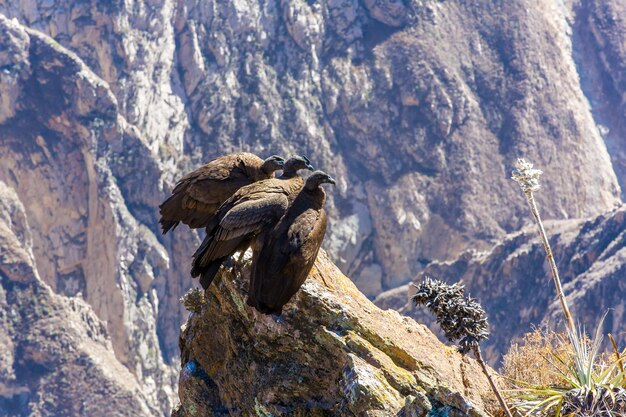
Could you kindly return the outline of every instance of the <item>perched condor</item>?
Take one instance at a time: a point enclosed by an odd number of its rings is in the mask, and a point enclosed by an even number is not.
[[[326,183],[335,184],[335,180],[322,171],[316,171],[307,179],[303,188],[299,193],[285,215],[271,231],[266,232],[259,249],[254,253],[247,304],[266,314],[281,314],[283,307],[299,289],[306,279],[313,266],[326,232],[327,219],[324,207],[326,196],[320,185]]]
[[[273,176],[275,171],[282,169],[284,165],[284,158],[274,155],[264,160],[253,154],[244,152],[222,156],[185,175],[177,184],[169,198],[159,206],[161,217],[160,221],[162,228],[163,234],[174,228],[181,222],[192,228],[206,227],[221,204],[242,187],[258,181],[269,179]]]
[[[220,207],[207,228],[207,234],[203,242],[193,256],[191,275],[195,277],[200,276],[200,282],[205,290],[209,286],[224,260],[237,251],[246,250],[261,232],[275,225],[284,214],[304,184],[303,179],[297,174],[298,170],[305,169],[313,170],[308,158],[297,156],[288,160],[284,165],[283,172],[280,177],[256,182],[241,188]]]

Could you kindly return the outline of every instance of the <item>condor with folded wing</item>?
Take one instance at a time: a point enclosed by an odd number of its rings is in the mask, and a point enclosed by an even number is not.
[[[301,287],[313,266],[326,233],[327,218],[324,206],[326,195],[320,185],[326,183],[335,184],[335,180],[322,171],[315,171],[309,178],[280,222],[270,231],[266,233],[260,247],[254,254],[247,304],[266,314],[281,314],[283,307]]]
[[[261,233],[275,225],[285,213],[303,185],[303,180],[296,172],[301,169],[313,170],[307,158],[297,156],[289,159],[285,164],[282,175],[277,178],[256,182],[241,188],[220,207],[211,223],[207,228],[207,234],[203,242],[193,256],[193,260],[191,273],[192,277],[200,277],[200,282],[204,289],[208,288],[224,260],[236,252],[247,249]]]
[[[269,179],[273,176],[275,171],[284,168],[284,158],[274,155],[264,160],[253,154],[244,152],[222,156],[185,175],[177,184],[169,198],[159,206],[161,216],[160,221],[162,228],[163,234],[174,228],[181,222],[192,228],[206,227],[219,207],[239,189],[254,182]]]

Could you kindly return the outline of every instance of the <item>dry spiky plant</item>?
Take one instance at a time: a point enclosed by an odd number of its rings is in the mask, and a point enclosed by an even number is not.
[[[618,387],[607,387],[598,391],[572,390],[566,394],[561,414],[565,416],[586,417],[622,417],[626,416],[626,390]]]
[[[426,305],[435,316],[437,322],[444,332],[447,339],[451,342],[459,341],[459,351],[464,354],[469,353],[473,346],[489,338],[488,325],[485,313],[480,304],[470,297],[464,297],[464,286],[458,283],[450,285],[438,280],[427,278],[417,287],[417,291],[413,298],[416,305]]]
[[[513,417],[504,399],[491,376],[481,354],[479,343],[489,337],[487,318],[482,306],[474,299],[464,294],[464,286],[458,283],[450,285],[442,281],[427,278],[417,287],[417,291],[413,298],[416,305],[425,305],[435,316],[437,322],[450,342],[459,341],[459,350],[463,355],[472,351],[488,380],[506,416]]]
[[[593,338],[585,336],[581,329],[577,329],[575,334],[535,333],[526,338],[529,343],[521,347],[513,348],[505,360],[505,373],[514,389],[512,401],[514,409],[525,416],[548,417],[626,417],[626,376],[622,368],[622,353],[600,355],[600,346],[602,341],[601,322]],[[524,367],[532,368],[524,371]]]

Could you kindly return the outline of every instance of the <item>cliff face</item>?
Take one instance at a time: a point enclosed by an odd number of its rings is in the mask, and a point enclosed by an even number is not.
[[[185,314],[177,300],[189,287],[189,257],[198,242],[196,235],[182,229],[167,237],[159,236],[156,209],[180,174],[215,156],[238,149],[264,154],[301,152],[341,181],[329,204],[331,223],[325,247],[337,263],[369,297],[408,282],[431,260],[453,259],[470,245],[483,250],[527,221],[525,204],[508,180],[512,160],[524,154],[549,173],[540,202],[547,217],[572,218],[596,215],[613,207],[626,185],[624,135],[624,15],[620,0],[583,0],[571,4],[521,0],[475,4],[464,1],[277,0],[173,1],[0,1],[0,55],[0,180],[16,193],[32,236],[32,266],[55,295],[81,298],[106,325],[115,357],[141,382],[148,403],[167,412],[173,401],[171,387],[178,355],[177,338]]]
[[[495,406],[487,381],[474,361],[443,345],[422,325],[393,311],[380,311],[333,264],[323,252],[307,281],[291,302],[287,304],[282,317],[266,316],[245,305],[249,264],[239,273],[229,270],[219,275],[203,300],[188,296],[186,302],[193,310],[183,328],[180,339],[181,363],[179,394],[181,404],[173,416],[319,416],[419,416],[444,414],[451,416],[483,416]]]
[[[170,185],[181,171],[222,153],[240,149],[263,153],[305,153],[321,167],[342,179],[334,198],[331,231],[327,246],[339,263],[370,296],[408,281],[425,261],[452,257],[471,244],[480,245],[519,227],[526,218],[506,181],[510,162],[522,153],[543,166],[552,175],[545,188],[559,191],[562,199],[544,203],[549,216],[582,217],[605,211],[614,205],[621,191],[593,114],[607,114],[601,106],[593,113],[584,94],[598,98],[602,90],[591,81],[581,84],[577,68],[611,82],[611,96],[622,113],[624,51],[619,41],[624,25],[618,1],[584,2],[570,8],[520,0],[503,4],[420,1],[392,2],[355,1],[291,2],[234,0],[217,2],[169,1],[160,3],[102,2],[90,1],[72,5],[53,1],[17,2],[0,0],[0,12],[48,35],[76,53],[109,87],[119,103],[117,110],[137,131],[158,168],[151,181]],[[155,221],[144,190],[126,195],[132,213],[149,225]],[[621,116],[602,122],[613,134],[607,141],[617,167],[622,165]],[[603,63],[595,73],[582,49],[596,50]],[[121,188],[132,179],[120,178]]]
[[[38,416],[60,415],[119,416],[156,416],[162,413],[158,398],[150,398],[145,388],[115,354],[104,322],[97,317],[90,306],[81,298],[69,298],[56,294],[41,279],[35,266],[34,241],[36,234],[29,225],[24,207],[14,190],[0,181],[0,303],[0,344],[2,348],[0,355],[0,415],[7,416],[25,415]],[[158,391],[162,400],[170,397],[169,387],[164,385]]]
[[[574,46],[574,58],[579,70],[582,88],[589,100],[599,130],[604,139],[616,173],[622,188],[622,196],[626,195],[626,152],[624,148],[624,139],[626,135],[626,100],[624,95],[626,91],[626,47],[623,42],[626,35],[626,3],[618,1],[585,0],[576,5],[572,36]]]
[[[510,344],[534,326],[546,325],[557,326],[562,322],[562,315],[543,247],[539,240],[535,227],[530,227],[509,236],[488,251],[467,251],[453,261],[432,263],[416,278],[416,282],[427,276],[436,277],[450,282],[463,281],[472,296],[478,298],[489,316],[492,336],[485,344],[486,355],[492,363],[497,363]],[[626,282],[623,277],[626,270],[626,205],[618,209],[586,221],[577,220],[549,222],[546,227],[563,284],[564,291],[575,319],[590,330],[595,329],[604,313],[608,313],[603,328],[604,332],[613,334],[620,347],[626,343],[623,325],[626,319],[624,307],[626,296]],[[430,325],[434,331],[437,325],[425,314],[421,314],[407,302],[411,288],[406,288],[379,300],[378,304],[385,308],[393,307]]]
[[[86,310],[87,304],[106,325],[112,344],[97,349],[118,361],[117,366],[134,373],[133,384],[146,383],[139,389],[153,413],[171,407],[174,372],[166,363],[158,337],[155,319],[167,304],[167,288],[178,281],[168,282],[167,273],[170,260],[167,251],[147,228],[129,212],[130,203],[122,194],[143,185],[140,177],[127,181],[125,187],[118,187],[118,180],[128,168],[138,170],[148,177],[158,177],[158,167],[153,160],[141,158],[147,151],[139,135],[117,112],[117,103],[106,84],[88,69],[78,58],[51,39],[0,16],[0,25],[3,48],[0,58],[2,62],[2,97],[7,99],[2,114],[6,117],[0,129],[1,180],[6,191],[20,210],[8,211],[7,221],[20,220],[19,239],[3,242],[0,253],[27,248],[29,255],[27,264],[34,288],[15,286],[10,289],[21,305],[19,299],[40,299],[39,292],[54,300],[69,296],[74,297],[71,302]],[[80,333],[81,326],[89,325],[78,320],[81,313],[58,307],[54,320],[62,323],[65,310],[69,326],[78,326],[74,333]],[[55,322],[48,324],[57,336],[67,327]],[[30,385],[32,396],[43,394],[43,385]],[[63,362],[62,345],[54,360]],[[38,318],[26,316],[24,327]],[[154,197],[144,205],[152,206],[158,202]],[[157,195],[157,186],[151,183],[148,187]],[[72,358],[71,346],[67,346],[67,359]],[[1,313],[13,311],[8,305]],[[42,334],[45,339],[53,336]]]

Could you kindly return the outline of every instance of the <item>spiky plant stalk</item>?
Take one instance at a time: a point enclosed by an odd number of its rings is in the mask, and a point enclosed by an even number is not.
[[[520,186],[529,204],[534,219],[539,229],[540,236],[545,249],[559,300],[565,317],[568,330],[574,332],[576,329],[572,315],[569,309],[567,301],[563,291],[557,267],[547,236],[543,223],[541,219],[533,193],[540,189],[539,177],[543,174],[541,170],[533,168],[533,164],[520,157],[517,161],[517,168],[512,173],[512,179],[516,181]]]
[[[501,406],[505,412],[508,417],[513,417],[504,399],[496,385],[492,377],[488,371],[487,367],[482,357],[480,348],[478,344],[475,344],[472,348],[475,358],[481,367],[483,372],[487,378],[489,382],[493,392],[494,392]]]
[[[413,298],[416,305],[425,305],[435,316],[447,339],[452,342],[459,340],[459,350],[463,355],[472,351],[489,382],[491,387],[499,402],[508,417],[513,417],[505,401],[488,370],[482,357],[479,345],[480,341],[485,340],[489,337],[487,318],[483,309],[477,301],[464,295],[464,286],[457,283],[449,285],[442,281],[427,278],[417,287],[417,291]]]
[[[546,252],[557,293],[566,321],[567,335],[572,351],[570,358],[562,358],[553,353],[553,357],[566,367],[565,372],[559,370],[566,382],[567,387],[546,387],[529,385],[521,390],[514,407],[518,410],[526,410],[528,415],[535,413],[555,415],[578,416],[609,417],[626,416],[626,377],[620,353],[616,348],[617,361],[602,365],[603,371],[596,370],[599,365],[598,356],[602,338],[601,330],[604,317],[600,321],[593,339],[587,338],[581,328],[577,328],[564,295],[555,260],[533,195],[540,187],[539,181],[542,171],[534,168],[531,163],[523,159],[517,159],[517,169],[513,171],[512,177],[520,186],[530,206],[533,217],[539,229],[540,236]]]

